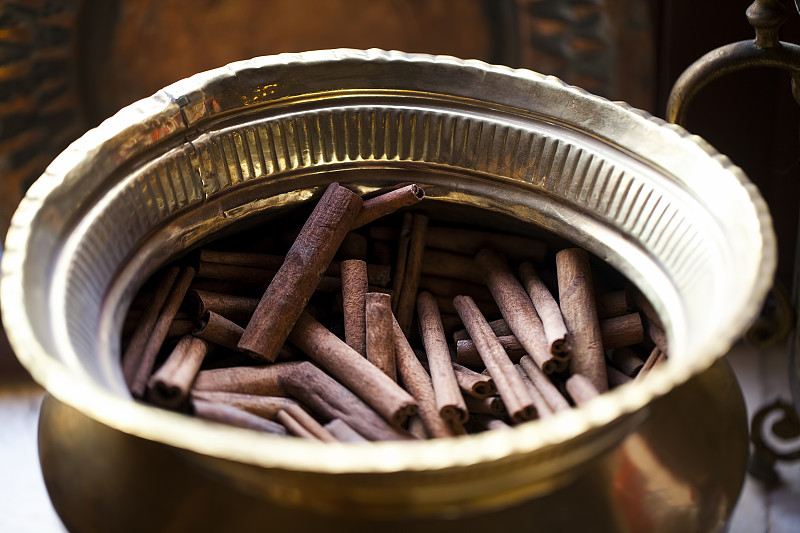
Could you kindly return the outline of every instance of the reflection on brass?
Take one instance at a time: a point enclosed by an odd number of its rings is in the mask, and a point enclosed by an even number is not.
[[[751,423],[751,434],[750,438],[754,446],[748,469],[751,474],[766,484],[767,488],[773,488],[780,484],[780,479],[775,469],[775,463],[779,461],[790,462],[800,460],[800,446],[786,451],[781,451],[785,446],[775,447],[771,441],[777,438],[784,441],[800,439],[800,421],[797,413],[791,404],[777,398],[775,401],[761,408],[753,417]],[[770,416],[778,413],[782,417],[769,426],[770,433],[765,434],[765,427]],[[771,435],[768,439],[767,435]]]
[[[343,509],[330,513],[305,509],[301,514],[292,507],[263,498],[246,486],[229,486],[216,475],[194,465],[210,459],[114,430],[49,396],[44,402],[39,427],[39,451],[45,482],[56,510],[69,529],[75,533],[154,530],[157,523],[172,532],[209,531],[288,531],[372,532],[380,530],[449,533],[488,531],[528,532],[534,523],[537,531],[571,531],[653,533],[664,531],[718,531],[735,504],[744,474],[743,464],[747,454],[745,407],[729,365],[723,359],[653,404],[647,419],[619,445],[577,469],[570,483],[537,498],[521,501],[500,510],[478,513],[436,513],[427,517],[397,516],[385,521],[361,516]],[[383,490],[396,481],[392,475],[373,474],[364,483]],[[436,490],[456,491],[465,478],[454,476]],[[282,476],[250,466],[253,476]],[[351,482],[345,478],[317,481],[345,486]]]
[[[336,50],[257,58],[193,76],[132,105],[74,143],[32,187],[14,217],[3,257],[0,296],[6,329],[21,361],[54,397],[125,439],[141,438],[165,447],[223,490],[236,488],[302,519],[317,514],[340,516],[346,523],[482,516],[537,523],[540,498],[562,514],[574,514],[574,499],[559,496],[585,475],[579,495],[597,517],[597,530],[645,519],[634,531],[667,531],[672,523],[690,524],[689,530],[718,529],[730,511],[741,484],[746,444],[739,392],[731,376],[710,388],[724,393],[731,413],[719,413],[713,394],[692,394],[686,404],[677,391],[716,364],[757,315],[775,269],[775,238],[765,203],[741,171],[697,137],[648,115],[537,73],[453,58],[368,50]],[[671,348],[669,361],[642,380],[618,388],[580,407],[503,431],[435,441],[336,446],[271,436],[197,420],[131,400],[120,373],[119,332],[132,295],[159,265],[211,239],[256,224],[268,233],[289,210],[309,207],[332,180],[359,192],[414,181],[426,190],[425,214],[447,222],[464,220],[493,229],[574,242],[611,264],[643,291],[663,320]],[[93,452],[98,462],[122,460],[125,452]],[[726,472],[706,471],[718,454]],[[629,486],[655,492],[643,502]],[[242,96],[260,94],[258,103],[246,106]],[[159,464],[134,471],[159,475]],[[628,440],[649,423],[654,429]],[[48,463],[71,467],[64,459]]]

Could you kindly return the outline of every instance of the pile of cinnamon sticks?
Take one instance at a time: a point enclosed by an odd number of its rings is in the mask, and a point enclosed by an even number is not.
[[[347,442],[446,437],[505,427],[554,414],[643,375],[666,358],[666,339],[660,321],[644,298],[606,267],[597,279],[587,251],[568,247],[555,252],[542,240],[478,229],[429,224],[422,187],[412,184],[380,192],[367,200],[332,182],[298,229],[261,229],[220,240],[159,271],[143,288],[131,307],[123,334],[122,371],[132,395],[155,405],[246,428],[325,441]]]

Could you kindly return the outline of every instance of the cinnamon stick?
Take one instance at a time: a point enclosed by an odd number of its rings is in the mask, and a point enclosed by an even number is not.
[[[615,349],[610,352],[610,359],[614,367],[627,376],[634,376],[640,371],[644,364],[644,362],[634,350],[628,347],[621,347]]]
[[[144,349],[158,319],[161,310],[180,271],[179,266],[172,266],[162,271],[159,275],[157,283],[149,299],[149,303],[146,308],[132,334],[122,357],[122,369],[126,384],[130,390],[140,365]]]
[[[134,357],[133,353],[127,354],[129,358],[133,357],[129,364],[137,368],[128,375],[132,376],[129,387],[134,397],[139,398],[143,397],[158,353],[165,339],[171,323],[183,299],[195,273],[193,267],[187,266],[181,269],[168,293],[156,320],[152,327],[150,334],[140,353],[139,357]]]
[[[608,387],[605,365],[605,357],[596,305],[588,252],[579,248],[569,248],[559,251],[556,255],[560,302],[563,317],[570,335],[573,351],[573,356],[570,361],[570,368],[573,373],[585,375],[598,391],[604,392]]]
[[[190,396],[195,399],[208,401],[214,403],[220,403],[227,404],[252,413],[264,418],[273,420],[276,418],[278,411],[286,409],[289,405],[296,405],[295,401],[286,397],[274,396],[266,396],[262,395],[215,391],[209,391],[193,389]]]
[[[455,362],[452,365],[459,387],[461,391],[471,396],[478,398],[484,398],[496,394],[497,391],[493,381],[490,376],[485,376]]]
[[[414,213],[412,223],[406,266],[397,306],[396,317],[403,331],[409,333],[412,322],[417,294],[425,242],[425,234],[427,230],[428,217],[420,213]]]
[[[512,428],[502,420],[492,415],[480,414],[472,414],[469,418],[487,430],[507,430]]]
[[[273,361],[313,292],[361,207],[362,202],[359,196],[333,182],[321,198],[289,251],[283,264],[265,292],[239,343],[240,349],[256,357]]]
[[[368,283],[365,261],[355,259],[342,262],[341,268],[343,313],[344,319],[345,342],[357,352],[363,356],[367,356],[366,341],[367,334],[366,327],[366,296],[368,289]]]
[[[394,381],[397,381],[397,375],[395,357],[395,347],[393,337],[393,317],[391,309],[391,297],[387,294],[368,292],[366,296],[366,354],[369,361]]]
[[[464,423],[468,418],[466,406],[454,371],[446,338],[435,298],[429,292],[421,292],[417,298],[418,320],[422,338],[427,356],[437,407],[441,416],[446,420],[457,419]]]
[[[266,396],[288,396],[281,384],[281,379],[302,362],[287,362],[261,366],[235,367],[199,371],[192,387],[193,391],[210,391],[233,392]]]
[[[324,419],[329,420],[339,418],[361,435],[370,440],[406,440],[410,438],[407,434],[390,424],[352,392],[310,362],[302,362],[282,377],[281,384],[293,397]]]
[[[502,397],[498,395],[494,395],[486,398],[481,398],[465,397],[465,402],[470,414],[489,414],[498,417],[504,416],[506,413],[506,409]]]
[[[202,290],[193,289],[188,292],[187,299],[191,307],[196,318],[201,318],[207,312],[212,311],[239,325],[245,324],[249,321],[259,302],[258,298],[252,298],[219,293]]]
[[[618,370],[614,367],[608,364],[606,369],[608,378],[609,388],[612,389],[629,382],[633,380],[633,378]]]
[[[226,404],[218,404],[202,400],[193,400],[193,409],[194,413],[197,417],[238,427],[271,433],[277,435],[287,435],[285,427],[278,423],[260,417],[251,413]]]
[[[601,339],[604,349],[611,349],[634,345],[640,343],[644,340],[644,328],[640,313],[629,313],[623,315],[607,318],[600,321],[600,327]]]
[[[351,443],[368,442],[365,438],[353,429],[342,420],[337,418],[335,418],[323,426],[327,431],[335,437],[338,441]]]
[[[392,213],[401,208],[410,206],[415,204],[422,200],[425,195],[424,190],[415,184],[411,184],[379,195],[364,201],[363,206],[352,224],[351,230],[365,225],[381,217]]]
[[[629,313],[635,309],[635,303],[632,296],[628,290],[623,289],[616,291],[608,292],[598,295],[596,300],[598,318],[608,318],[618,316]]]
[[[577,405],[581,405],[600,395],[600,393],[589,378],[580,374],[575,374],[567,380],[566,385],[567,391]]]
[[[277,420],[286,427],[289,432],[296,436],[324,442],[338,442],[338,440],[302,408],[297,403],[279,411],[276,416]]]
[[[553,415],[554,412],[542,394],[533,383],[523,368],[519,364],[515,364],[515,368],[525,384],[534,402],[537,412],[539,418],[545,418]]]
[[[520,265],[519,270],[523,285],[530,297],[534,307],[541,321],[547,341],[550,346],[551,353],[555,356],[567,357],[569,349],[567,339],[567,329],[559,306],[531,263],[526,261]]]
[[[416,400],[419,408],[418,415],[428,435],[433,438],[454,436],[452,427],[446,424],[444,420],[440,415],[436,402],[432,381],[414,352],[395,318],[393,324],[393,338],[395,346],[396,363],[399,380],[403,386]]]
[[[426,249],[424,255],[424,259],[421,266],[421,274],[423,275],[454,279],[479,284],[484,284],[484,277],[479,269],[475,268],[475,264],[472,257],[457,253],[430,249]]]
[[[564,360],[554,356],[547,341],[541,320],[525,290],[513,275],[504,257],[488,249],[483,249],[474,257],[486,276],[487,284],[492,295],[509,327],[527,352],[547,374],[562,370],[566,367]]]
[[[189,336],[184,336],[179,341],[164,363],[151,377],[148,383],[148,400],[153,403],[169,409],[179,409],[185,402],[192,384],[208,351],[208,345],[204,340]]]
[[[214,344],[235,350],[238,350],[238,343],[244,331],[242,327],[228,319],[212,311],[207,311],[196,324],[193,335]]]
[[[392,302],[392,310],[396,314],[403,283],[407,263],[413,219],[413,214],[407,211],[403,216],[399,236],[397,242],[397,248],[392,287],[393,291]]]
[[[661,364],[666,360],[666,355],[660,348],[656,346],[651,352],[636,377],[636,379],[641,379],[651,371],[652,369]]]
[[[417,405],[414,399],[395,382],[375,366],[361,356],[306,312],[302,312],[290,334],[289,340],[361,398],[389,421],[399,427],[410,415],[417,413]]]
[[[557,388],[535,363],[530,356],[525,356],[520,359],[520,365],[530,379],[533,384],[542,395],[553,412],[571,408],[568,402]]]
[[[461,318],[475,344],[513,421],[520,422],[534,418],[536,414],[532,399],[525,386],[499,342],[475,304],[469,296],[458,296],[453,300]],[[468,396],[464,401],[470,401]]]
[[[277,413],[277,421],[283,425],[290,435],[311,440],[320,440],[311,432],[306,428],[289,413],[283,410],[282,410]]]

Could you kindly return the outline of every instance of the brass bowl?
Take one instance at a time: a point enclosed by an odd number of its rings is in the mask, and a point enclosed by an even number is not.
[[[69,491],[73,466],[86,460],[82,486],[116,509],[133,509],[148,502],[147,496],[107,482],[108,456],[119,459],[120,441],[169,450],[175,469],[205,478],[208,490],[239,493],[263,503],[242,521],[262,525],[265,510],[299,518],[289,530],[340,529],[373,531],[379,525],[403,523],[438,531],[451,525],[470,532],[491,517],[521,531],[537,524],[568,531],[589,523],[594,531],[718,530],[732,509],[741,486],[747,447],[744,409],[734,377],[720,359],[755,318],[775,268],[775,242],[766,205],[742,172],[700,139],[626,105],[609,101],[536,73],[452,58],[379,51],[334,50],[256,58],[192,76],[124,109],[70,146],[31,188],[13,218],[3,259],[0,298],[6,330],[20,360],[59,403],[42,417],[42,463],[55,506],[77,530],[90,530],[66,502],[85,501]],[[628,277],[653,303],[667,327],[671,360],[643,381],[620,387],[580,408],[504,431],[428,442],[332,445],[275,437],[201,421],[132,401],[121,376],[119,340],[122,320],[133,295],[157,266],[217,236],[268,221],[315,198],[333,179],[361,193],[412,179],[426,188],[426,211],[437,216],[554,235],[585,247]],[[144,453],[124,458],[139,465],[127,479],[150,475],[163,464]],[[572,507],[569,493],[584,499],[585,512],[547,513]],[[97,448],[73,445],[102,430],[107,432]],[[160,518],[174,521],[181,510],[174,507]],[[195,509],[200,518],[220,506]]]

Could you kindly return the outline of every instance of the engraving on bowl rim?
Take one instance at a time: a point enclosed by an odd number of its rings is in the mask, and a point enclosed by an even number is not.
[[[4,324],[21,361],[53,395],[114,428],[207,454],[272,467],[329,472],[448,468],[526,454],[572,438],[643,406],[705,368],[726,351],[758,311],[775,267],[775,244],[767,208],[755,188],[737,168],[700,139],[643,112],[592,95],[537,73],[453,58],[380,51],[335,50],[265,57],[239,62],[183,80],[123,110],[72,144],[31,188],[12,221],[3,258],[1,292]],[[630,272],[662,309],[668,299],[684,314],[683,304],[670,286],[653,293],[647,275],[670,281],[657,267],[661,261],[675,261],[681,268],[670,276],[687,278],[686,286],[722,283],[713,276],[693,276],[704,261],[723,269],[726,286],[744,288],[721,312],[729,314],[714,335],[689,348],[682,324],[671,324],[670,341],[687,353],[643,383],[617,390],[580,409],[546,420],[524,425],[505,435],[487,434],[434,443],[385,444],[348,451],[301,442],[282,447],[280,439],[215,426],[137,404],[92,382],[81,362],[74,342],[111,346],[116,338],[105,326],[119,324],[121,316],[107,313],[97,321],[99,340],[69,309],[82,302],[101,307],[108,287],[82,268],[83,261],[111,278],[120,263],[96,251],[114,239],[128,248],[141,243],[149,228],[169,220],[190,202],[202,203],[236,186],[279,190],[281,179],[267,180],[272,170],[280,179],[304,168],[340,170],[356,164],[426,171],[469,168],[486,183],[466,181],[465,193],[427,173],[434,199],[462,193],[469,203],[491,187],[538,194],[513,207],[528,215],[541,208],[540,219],[564,217],[565,201],[605,204],[607,219],[587,215],[579,234],[615,264],[628,254],[641,261],[642,271]],[[352,138],[348,132],[381,127],[384,117],[415,133],[414,141],[384,144],[379,158],[371,145],[326,145],[326,133]],[[367,68],[371,76],[352,76],[354,88],[331,91],[326,78],[283,81],[282,76],[302,68],[320,69],[334,77]],[[55,279],[44,299],[50,320],[34,319],[29,303],[43,297],[25,281],[36,276]],[[463,145],[456,162],[445,152],[418,154],[445,138],[445,121]],[[534,153],[534,160],[478,156],[517,139],[505,154]],[[691,221],[681,227],[680,208],[685,206],[710,234],[693,238]],[[69,231],[56,265],[36,263],[58,246],[58,231]],[[584,178],[604,173],[611,188],[583,189]],[[418,129],[410,120],[424,114],[440,127]],[[288,201],[307,200],[315,187],[300,187]],[[409,79],[406,68],[429,73],[424,83]],[[552,226],[567,237],[576,237],[563,220]],[[108,356],[100,375],[118,373]],[[123,301],[131,296],[117,286],[111,300]],[[709,255],[703,245],[715,243],[722,256]],[[605,170],[596,150],[615,163]],[[262,452],[265,442],[273,450],[280,446],[280,456]],[[611,223],[626,231],[622,236],[610,235]],[[244,117],[254,124],[246,129],[234,127]],[[154,150],[161,152],[150,166],[144,160]],[[625,238],[632,235],[642,238],[652,249]],[[128,272],[143,266],[129,256]],[[94,214],[76,225],[70,216]],[[94,249],[93,263],[78,258]],[[582,169],[563,181],[564,170]],[[252,150],[265,139],[270,149]],[[209,229],[197,222],[198,237]],[[734,236],[743,242],[724,246]],[[114,221],[126,212],[137,216]],[[691,263],[674,255],[686,252]],[[406,106],[415,111],[398,117]],[[51,320],[56,333],[45,331]],[[301,97],[291,92],[302,85]],[[66,364],[50,356],[57,352]],[[252,214],[265,206],[255,203]]]

